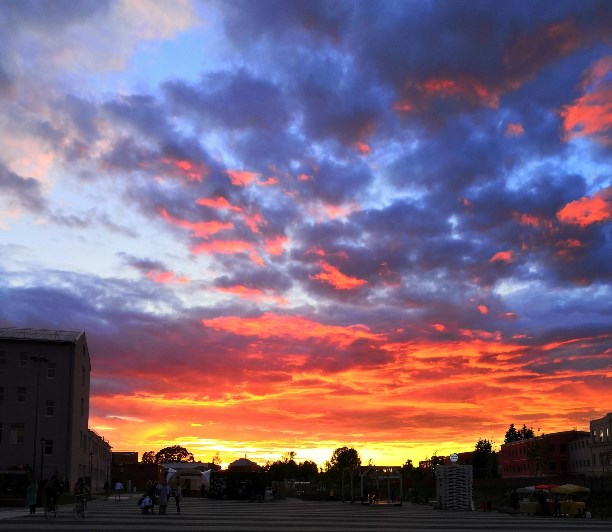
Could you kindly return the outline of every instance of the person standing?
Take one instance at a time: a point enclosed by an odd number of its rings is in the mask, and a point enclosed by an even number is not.
[[[26,505],[29,506],[29,511],[30,515],[34,515],[36,512],[36,508],[38,492],[38,486],[37,481],[33,479],[27,487],[26,490]]]
[[[181,483],[179,480],[176,484],[175,488],[174,493],[176,508],[177,513],[181,513],[180,505],[180,501],[182,496],[182,490]]]
[[[162,483],[158,484],[157,488],[158,494],[159,515],[165,515],[166,513],[168,501],[168,497],[167,484],[165,479]]]
[[[119,481],[118,480],[115,484],[115,500],[121,500],[121,493],[124,488],[122,483]]]

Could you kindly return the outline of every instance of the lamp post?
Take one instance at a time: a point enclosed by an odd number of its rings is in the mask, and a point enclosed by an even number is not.
[[[40,382],[40,370],[41,364],[47,363],[49,360],[44,356],[31,356],[30,359],[37,363],[37,370],[36,393],[35,405],[34,428],[33,448],[32,469],[32,473],[35,479],[36,471],[36,463],[38,427],[38,414],[39,404]],[[41,468],[41,480],[42,478],[42,466]]]
[[[41,438],[41,462],[40,477],[39,488],[39,492],[42,496],[43,482],[43,478],[44,458],[45,442],[46,442],[44,438]]]

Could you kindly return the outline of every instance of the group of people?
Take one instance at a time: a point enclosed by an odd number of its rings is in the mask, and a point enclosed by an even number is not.
[[[42,493],[44,496],[44,503],[47,509],[51,509],[56,507],[60,496],[66,491],[70,491],[70,484],[64,481],[59,474],[54,474],[48,479],[42,480]],[[36,480],[32,479],[26,489],[26,504],[29,508],[30,515],[36,514],[38,499],[39,486]],[[73,488],[73,493],[78,496],[82,496],[88,494],[89,490],[83,478],[79,477]]]
[[[147,483],[143,496],[139,499],[138,504],[143,514],[154,513],[155,504],[159,507],[158,512],[159,515],[165,515],[167,512],[167,508],[170,498],[174,496],[176,508],[176,513],[181,513],[180,503],[182,496],[182,487],[180,481],[176,482],[173,487],[165,480],[156,484],[151,481]]]

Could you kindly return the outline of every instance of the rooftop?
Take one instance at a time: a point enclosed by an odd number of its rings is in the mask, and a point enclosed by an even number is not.
[[[30,340],[35,341],[62,342],[76,342],[84,332],[80,331],[46,330],[48,329],[19,328],[10,327],[8,328],[0,328],[0,339]]]

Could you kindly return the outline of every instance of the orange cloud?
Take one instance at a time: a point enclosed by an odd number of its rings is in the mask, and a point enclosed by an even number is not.
[[[230,179],[231,183],[236,186],[247,186],[255,180],[260,174],[253,172],[238,170],[226,170],[226,173]]]
[[[319,274],[309,276],[310,279],[320,280],[330,284],[339,290],[350,290],[358,287],[367,284],[367,280],[360,279],[353,277],[347,276],[331,265],[322,261],[320,265],[324,272]]]
[[[175,174],[182,175],[193,181],[197,181],[202,182],[203,178],[210,174],[210,168],[204,163],[200,162],[196,163],[190,161],[166,157],[161,159],[165,165],[169,166]]]
[[[489,88],[475,78],[468,76],[459,76],[454,78],[433,77],[421,82],[410,81],[406,84],[405,93],[393,106],[394,110],[405,113],[418,109],[426,109],[432,99],[460,98],[475,105],[495,108],[499,107],[499,92],[495,89]]]
[[[586,93],[571,104],[563,106],[559,112],[563,119],[564,137],[566,141],[572,138],[590,136],[595,141],[608,146],[612,144],[610,133],[612,126],[612,82],[605,80],[612,71],[612,57],[607,57],[598,61],[589,69],[584,72],[582,88]]]
[[[227,199],[221,196],[218,196],[214,198],[199,198],[196,200],[196,204],[212,208],[221,209],[225,209],[237,212],[241,212],[243,210],[239,207],[231,205]]]
[[[518,136],[520,136],[524,134],[524,129],[522,125],[523,124],[513,123],[509,123],[506,127],[504,134],[505,137]]]
[[[157,283],[166,284],[185,284],[189,282],[189,278],[182,276],[178,276],[172,272],[164,271],[152,270],[145,274],[148,278]]]
[[[569,203],[557,212],[557,217],[561,222],[585,227],[588,225],[612,219],[612,186],[600,191],[590,198],[584,197]]]
[[[442,332],[446,331],[446,326],[442,324],[436,323],[437,324],[433,324],[432,327],[433,328],[439,332]]]
[[[197,254],[203,253],[212,254],[227,254],[227,255],[243,253],[247,253],[252,261],[260,266],[264,265],[264,261],[257,253],[252,243],[240,240],[215,240],[213,241],[208,241],[197,244],[191,247],[192,253]]]
[[[371,147],[367,144],[363,142],[358,142],[356,143],[355,144],[355,148],[363,155],[368,155],[372,151]]]
[[[513,252],[510,250],[506,251],[501,251],[496,253],[489,259],[489,263],[500,262],[504,262],[508,263],[512,262],[513,258]]]
[[[271,255],[277,256],[282,254],[285,250],[285,247],[288,242],[288,238],[284,235],[280,235],[275,237],[269,238],[265,240],[264,246],[267,252]]]
[[[213,288],[214,290],[234,295],[246,300],[258,302],[265,301],[270,301],[280,305],[285,305],[287,302],[286,298],[265,292],[261,290],[247,287],[243,285],[235,285],[230,287],[219,287]]]
[[[478,310],[479,310],[481,314],[485,315],[488,314],[489,310],[488,309],[485,305],[481,304],[482,305],[478,305]]]
[[[267,312],[258,317],[246,318],[231,316],[201,320],[205,326],[216,330],[220,330],[242,336],[256,336],[263,339],[275,337],[296,340],[321,339],[340,346],[347,347],[357,340],[381,341],[384,337],[370,332],[369,328],[363,325],[341,326],[326,325],[300,316],[286,316]]]
[[[192,222],[188,220],[178,218],[171,215],[163,208],[159,211],[164,219],[173,225],[192,231],[192,234],[197,237],[206,237],[219,232],[230,229],[234,227],[232,223],[224,223],[216,221],[204,222]]]

